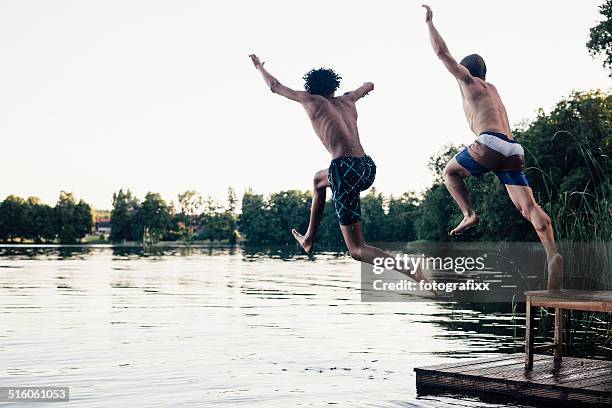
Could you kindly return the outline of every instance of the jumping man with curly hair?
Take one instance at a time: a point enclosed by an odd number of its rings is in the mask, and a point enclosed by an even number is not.
[[[293,90],[282,84],[264,68],[264,63],[255,55],[250,55],[251,60],[272,92],[298,102],[303,106],[311,122],[315,132],[333,158],[329,168],[318,171],[314,177],[313,195],[310,218],[308,229],[304,235],[292,229],[293,236],[308,254],[312,252],[317,230],[321,221],[325,204],[327,187],[331,188],[334,207],[346,245],[353,259],[372,264],[375,258],[387,258],[392,256],[380,249],[366,244],[361,223],[360,192],[366,190],[373,184],[376,172],[376,166],[373,160],[365,153],[360,141],[357,123],[357,115],[356,102],[373,90],[375,85],[368,81],[358,88],[339,96],[334,95],[339,86],[341,78],[331,69],[324,68],[312,70],[305,75],[305,91]],[[427,280],[419,268],[413,271],[397,269],[418,281]]]

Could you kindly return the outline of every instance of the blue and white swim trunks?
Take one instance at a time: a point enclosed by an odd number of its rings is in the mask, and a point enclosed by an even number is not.
[[[505,185],[512,185],[529,186],[525,172],[524,151],[523,147],[513,139],[509,139],[505,134],[488,131],[480,134],[478,138],[473,144],[459,152],[455,157],[458,163],[469,171],[472,176],[479,177],[487,173],[492,172],[496,175],[501,183]]]

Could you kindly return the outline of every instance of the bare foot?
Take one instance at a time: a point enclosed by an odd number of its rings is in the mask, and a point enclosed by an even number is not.
[[[551,257],[548,261],[548,279],[547,288],[550,290],[562,289],[563,283],[563,257],[557,253]]]
[[[453,229],[449,234],[453,236],[461,235],[463,233],[467,230],[474,227],[478,224],[479,220],[479,216],[472,212],[472,215],[465,217],[458,226]]]
[[[431,283],[431,282],[425,275],[422,271],[420,264],[418,264],[415,273],[410,276],[418,282],[424,281],[422,282],[426,283]],[[432,289],[433,290],[428,290],[432,293],[437,296],[440,294],[436,291]]]
[[[311,253],[313,248],[313,244],[310,239],[308,239],[303,235],[299,233],[296,229],[292,229],[292,233],[297,242],[299,243],[307,254]]]

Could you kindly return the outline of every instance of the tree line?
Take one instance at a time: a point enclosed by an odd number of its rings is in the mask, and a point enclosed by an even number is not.
[[[178,212],[173,203],[169,204],[157,193],[148,193],[143,201],[139,201],[129,190],[121,190],[113,195],[113,207],[111,213],[111,230],[109,238],[112,242],[133,241],[141,242],[149,240],[153,242],[182,240],[189,241],[224,241],[232,244],[236,242],[238,237],[236,207],[237,198],[234,189],[228,189],[227,206],[218,205],[212,198],[205,199],[193,189],[178,195]]]
[[[35,197],[30,197],[26,199],[13,195],[9,196],[0,203],[0,241],[5,242],[29,241],[37,243],[46,243],[59,242],[63,244],[73,244],[78,242],[92,231],[93,225],[92,207],[82,200],[77,201],[72,193],[61,192],[58,200],[54,207],[45,204]]]
[[[205,200],[200,194],[192,190],[179,194],[178,206],[168,205],[158,194],[149,193],[141,203],[129,190],[121,190],[113,196],[112,227],[109,239],[114,242],[129,241],[144,241],[146,234],[154,241],[209,241],[235,243],[240,239],[251,245],[273,245],[294,243],[290,230],[294,228],[304,231],[307,227],[312,194],[308,191],[291,190],[279,192],[266,196],[247,190],[241,199],[241,212],[237,213],[237,198],[234,190],[229,188],[226,203],[222,205],[209,198]],[[416,239],[414,219],[418,208],[417,195],[407,193],[397,198],[393,197],[387,198],[373,189],[363,200],[364,226],[369,232],[371,239],[379,241],[408,241]],[[319,230],[319,242],[331,245],[342,243],[342,237],[330,201]]]

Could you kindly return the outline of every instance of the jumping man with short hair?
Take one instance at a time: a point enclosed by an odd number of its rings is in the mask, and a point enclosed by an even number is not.
[[[458,64],[451,54],[446,44],[433,24],[433,14],[430,6],[422,5],[426,10],[426,22],[428,26],[431,44],[436,54],[448,70],[457,80],[462,96],[465,115],[471,129],[478,137],[474,143],[460,152],[449,162],[444,170],[445,184],[462,211],[464,218],[458,226],[451,231],[451,235],[457,235],[478,224],[479,218],[473,209],[464,179],[471,176],[478,177],[492,171],[505,186],[512,201],[519,211],[533,226],[546,251],[548,266],[548,289],[561,289],[563,278],[563,259],[557,250],[550,218],[539,206],[535,200],[524,171],[525,165],[523,147],[514,140],[510,127],[505,108],[495,87],[490,83],[485,81],[486,66],[482,57],[476,54],[469,55]]]
[[[361,223],[360,192],[366,190],[373,184],[376,172],[376,166],[372,158],[366,155],[360,141],[357,123],[357,115],[356,102],[365,96],[374,89],[374,85],[368,81],[356,89],[341,96],[334,96],[339,87],[341,78],[331,69],[323,68],[309,71],[304,77],[306,91],[293,90],[282,84],[266,70],[256,55],[250,55],[251,60],[272,92],[298,102],[302,105],[311,121],[314,130],[332,157],[330,167],[317,172],[314,177],[313,196],[308,230],[302,236],[296,229],[292,230],[294,237],[307,253],[311,253],[318,228],[322,218],[326,197],[326,188],[331,187],[334,207],[346,245],[353,259],[373,264],[375,258],[387,258],[391,256],[380,249],[366,244]],[[411,277],[418,281],[427,280],[418,267]],[[397,269],[403,273],[414,272]]]

